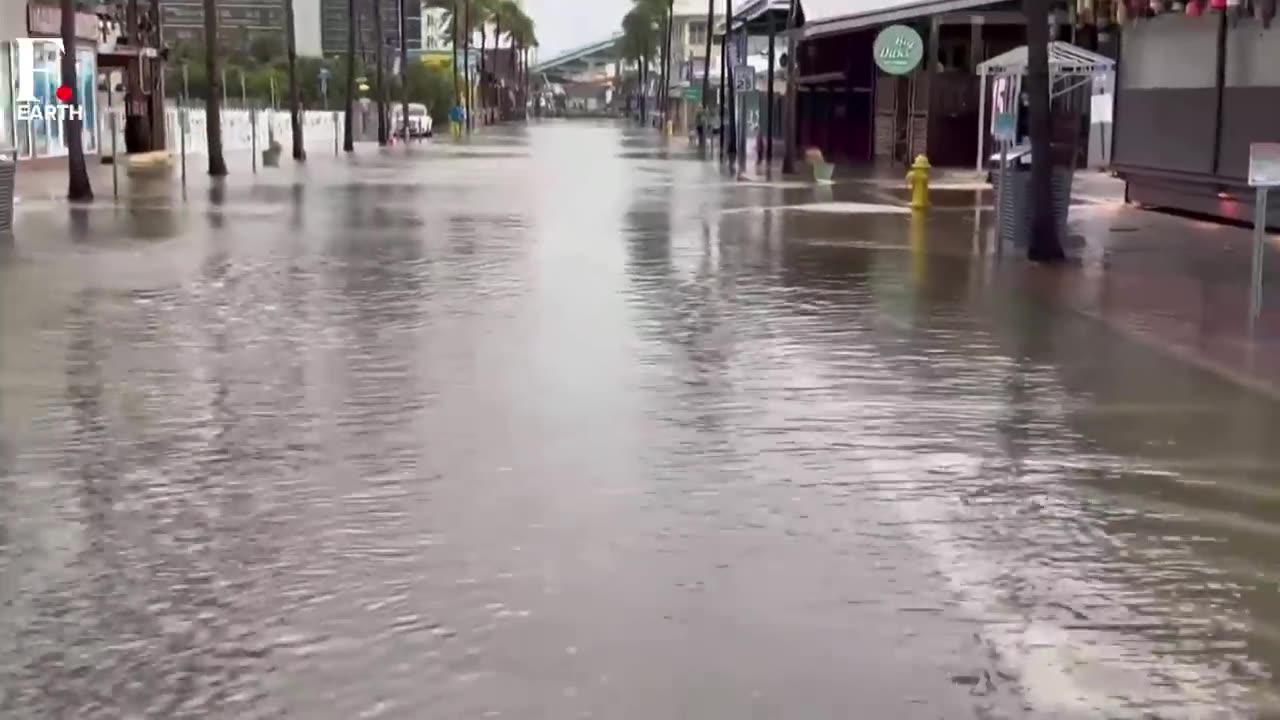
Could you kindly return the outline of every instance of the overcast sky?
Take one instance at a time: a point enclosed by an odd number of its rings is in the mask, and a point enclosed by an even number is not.
[[[565,50],[594,41],[601,40],[620,29],[621,19],[630,4],[630,0],[525,0],[525,11],[535,21],[537,34],[541,45],[539,52],[540,58],[545,59]]]

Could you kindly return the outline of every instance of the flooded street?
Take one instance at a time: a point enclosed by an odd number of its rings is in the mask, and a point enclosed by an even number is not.
[[[222,189],[196,179],[187,201],[148,195],[68,213],[60,203],[32,199],[21,207],[19,239],[0,260],[0,718],[607,719],[884,718],[1277,718],[1280,612],[1275,544],[1280,537],[1280,404],[1120,336],[1011,280],[1017,261],[974,252],[973,212],[941,206],[917,225],[897,206],[848,188],[738,182],[637,130],[611,124],[549,122],[482,135],[470,143],[398,148],[249,176],[246,162]],[[842,214],[832,201],[869,203]]]

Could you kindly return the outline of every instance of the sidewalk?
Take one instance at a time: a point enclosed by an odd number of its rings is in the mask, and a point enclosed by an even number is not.
[[[1263,309],[1256,322],[1250,322],[1249,311],[1252,241],[1252,230],[1113,205],[1073,205],[1069,233],[1085,240],[1072,253],[1077,261],[1063,273],[1025,265],[1018,280],[1031,296],[1069,307],[1131,338],[1274,397],[1280,400],[1280,243],[1270,237],[1265,251]]]

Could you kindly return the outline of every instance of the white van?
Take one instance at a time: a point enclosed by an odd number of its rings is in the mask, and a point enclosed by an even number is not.
[[[408,107],[409,114],[408,119],[408,138],[416,138],[433,137],[433,119],[429,113],[428,109],[424,104],[416,103],[410,103]],[[406,137],[405,129],[406,125],[402,105],[396,102],[394,105],[393,116],[396,120],[396,135],[400,137]]]

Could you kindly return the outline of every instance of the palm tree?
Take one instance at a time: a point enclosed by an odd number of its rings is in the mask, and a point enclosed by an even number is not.
[[[1032,214],[1031,237],[1028,246],[1028,258],[1034,262],[1052,263],[1062,261],[1065,255],[1059,240],[1054,215],[1052,182],[1051,131],[1048,44],[1050,40],[1048,30],[1049,0],[1025,0],[1028,48],[1027,86],[1032,165],[1030,198]]]
[[[82,119],[69,113],[64,113],[64,132],[68,149],[68,199],[72,201],[91,201],[94,197],[88,173],[83,149],[82,126]],[[73,108],[80,100],[80,82],[77,75],[76,60],[76,3],[72,0],[61,0],[61,32],[64,50],[61,60],[62,84],[73,89],[69,103]]]
[[[356,0],[348,0],[347,66],[346,79],[344,135],[343,146],[344,151],[349,153],[354,151],[353,123],[354,119],[356,61],[357,29],[359,15]]]
[[[671,54],[674,21],[673,8],[674,0],[635,0],[636,6],[642,8],[649,17],[655,19],[663,34],[661,46],[661,59],[659,69],[658,107],[654,109],[660,113],[664,129],[666,124],[668,106],[667,97],[669,93]]]
[[[300,120],[300,92],[297,80],[297,53],[294,14],[294,0],[285,0],[287,57],[288,61],[289,107],[292,138],[292,155],[295,160],[303,162],[306,158],[302,124]]]
[[[219,41],[217,4],[215,0],[203,0],[205,43],[205,68],[208,85],[206,96],[206,123],[208,166],[208,174],[215,177],[227,176],[228,172],[223,155],[222,133],[220,120],[221,78],[218,55]]]
[[[623,17],[623,41],[626,55],[635,57],[638,65],[637,79],[639,87],[639,111],[641,124],[647,121],[647,88],[654,44],[657,32],[658,5],[651,2],[639,2]]]
[[[487,59],[487,28],[490,23],[497,21],[498,0],[471,0],[475,6],[475,11],[473,32],[479,31],[481,44],[479,60],[478,100],[487,123],[489,106],[487,90],[492,90],[492,84],[487,77],[493,70]]]
[[[382,0],[372,0],[373,14],[373,23],[375,31],[375,59],[377,90],[376,109],[378,116],[378,145],[384,147],[388,144],[387,112],[386,105],[386,86],[384,74],[384,54],[385,36],[381,12]]]

